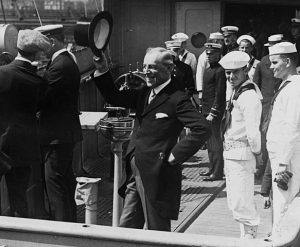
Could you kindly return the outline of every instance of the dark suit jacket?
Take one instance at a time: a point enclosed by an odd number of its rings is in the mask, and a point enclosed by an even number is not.
[[[210,67],[205,69],[203,77],[202,106],[202,111],[204,115],[212,114],[219,119],[222,119],[223,114],[225,109],[226,101],[226,80],[225,71],[218,62],[210,65]]]
[[[37,130],[37,125],[36,114],[41,88],[46,85],[45,80],[37,75],[34,67],[28,62],[16,60],[5,66],[0,67],[0,92],[9,96],[10,98],[6,102],[6,104],[9,108],[10,113],[6,115],[7,125],[8,127],[5,132],[1,137],[1,150],[12,158],[16,166],[28,166],[40,163],[40,154]]]
[[[48,68],[45,76],[48,82],[48,85],[44,97],[44,99],[40,107],[40,127],[41,143],[44,144],[70,143],[74,143],[82,139],[81,125],[80,125],[78,105],[80,78],[80,74],[76,64],[68,52],[63,52],[56,57],[51,63],[49,68]]]
[[[127,151],[127,157],[135,155],[136,164],[139,170],[145,191],[146,196],[162,216],[173,219],[177,219],[180,205],[181,187],[181,164],[198,151],[210,135],[209,125],[203,116],[195,109],[186,93],[177,90],[172,81],[161,91],[156,96],[149,105],[145,104],[151,89],[145,88],[137,90],[118,91],[115,87],[110,72],[95,78],[96,85],[109,103],[119,106],[136,109],[136,117],[133,131]],[[191,134],[177,142],[179,136],[184,126],[191,128]],[[167,160],[171,152],[175,157],[174,165],[170,165]]]

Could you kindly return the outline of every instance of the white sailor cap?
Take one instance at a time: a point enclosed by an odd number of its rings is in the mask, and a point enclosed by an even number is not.
[[[248,40],[253,46],[256,42],[256,41],[252,36],[248,35],[242,35],[237,39],[237,43],[240,44],[242,40]]]
[[[47,36],[61,34],[63,33],[63,25],[59,24],[55,24],[51,25],[46,25],[35,28],[34,30],[36,30]]]
[[[269,47],[269,55],[287,54],[291,53],[295,53],[297,52],[296,45],[290,42],[281,42]]]
[[[291,21],[292,26],[300,26],[300,19],[298,18],[292,18]]]
[[[189,38],[188,35],[187,35],[184,33],[177,33],[173,35],[172,35],[171,39],[175,40],[179,40],[183,42],[187,40]]]
[[[25,29],[27,30],[19,30],[18,35],[17,44],[17,48],[25,52],[30,53],[35,53],[39,51],[42,51],[47,52],[51,47],[50,41],[49,40],[46,36],[35,30]]]
[[[274,34],[276,35],[272,35],[268,37],[268,43],[264,44],[264,46],[271,46],[275,44],[283,41],[283,34]]]
[[[216,51],[220,51],[222,47],[222,46],[221,44],[213,43],[205,43],[204,45],[206,49],[206,51],[213,51],[211,52]]]
[[[219,62],[219,64],[226,70],[233,70],[242,68],[246,66],[250,60],[251,59],[249,55],[247,53],[240,51],[234,51],[227,53]]]
[[[178,40],[172,40],[170,41],[166,41],[165,44],[167,49],[174,48],[180,48],[182,44],[182,41]]]
[[[215,33],[210,33],[209,37],[210,41],[212,39],[216,39],[223,40],[224,38],[223,34],[219,32],[213,32]]]
[[[236,34],[239,30],[239,28],[235,26],[225,26],[221,28],[221,30],[223,33],[224,37],[232,34]]]

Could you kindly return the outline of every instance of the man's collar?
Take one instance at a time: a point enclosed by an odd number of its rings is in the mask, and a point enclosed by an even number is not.
[[[186,55],[188,52],[188,50],[184,49],[184,51],[182,55],[179,55],[179,58],[181,58],[185,56],[186,56]]]
[[[154,94],[157,94],[171,82],[171,78],[165,82],[164,83],[159,85],[152,90],[156,93]]]
[[[57,51],[52,55],[51,60],[52,61],[59,55],[64,52],[68,50],[66,48],[62,48],[64,49],[61,49]]]
[[[52,61],[59,55],[64,52],[68,52],[68,53],[72,58],[77,65],[77,60],[74,54],[66,49],[67,48],[62,48],[64,49],[61,49],[56,52],[52,55],[51,61]]]
[[[14,59],[17,60],[24,61],[30,63],[31,65],[32,61],[30,61],[30,60],[25,58],[21,56],[18,56]]]

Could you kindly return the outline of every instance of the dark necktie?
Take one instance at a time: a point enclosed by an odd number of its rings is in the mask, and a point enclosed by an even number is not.
[[[154,99],[157,94],[158,93],[155,93],[154,89],[152,89],[150,95],[149,94],[148,104],[150,104],[153,99]]]
[[[51,64],[51,59],[50,59],[47,64],[46,66],[46,70],[48,70]]]
[[[264,134],[265,135],[266,135],[270,122],[272,115],[273,106],[276,98],[282,89],[290,83],[292,81],[285,81],[284,83],[278,90],[274,95],[272,98],[269,110],[267,116],[264,120],[262,124],[262,128],[261,129]]]

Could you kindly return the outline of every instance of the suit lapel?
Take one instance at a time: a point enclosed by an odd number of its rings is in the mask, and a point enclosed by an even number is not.
[[[150,103],[148,106],[146,106],[142,115],[143,116],[150,112],[151,111],[155,109],[165,102],[169,97],[168,94],[164,93],[160,94],[160,92]]]
[[[146,104],[148,97],[150,93],[150,88],[146,87],[142,89],[140,90],[142,90],[139,97],[136,109],[136,114],[137,116],[141,116],[147,104]]]
[[[144,113],[143,111],[142,116],[146,115],[146,114],[155,109],[165,102],[169,97],[169,93],[172,86],[171,82],[157,94],[153,100],[144,108]],[[146,97],[146,102],[148,99],[148,97]]]

